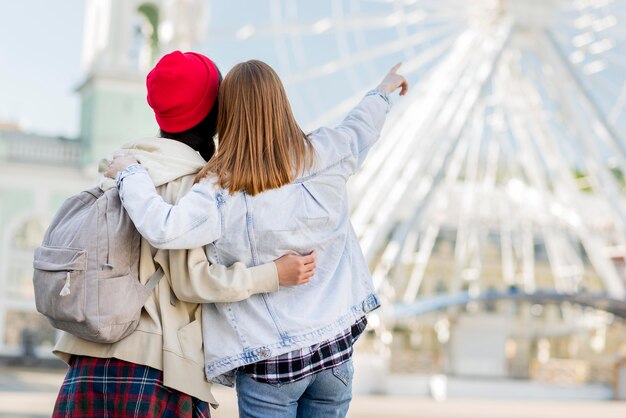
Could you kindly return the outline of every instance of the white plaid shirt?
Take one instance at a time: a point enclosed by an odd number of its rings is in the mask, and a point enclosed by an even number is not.
[[[354,343],[366,328],[367,322],[366,318],[362,317],[349,329],[329,340],[312,346],[292,351],[273,358],[242,366],[240,369],[254,380],[265,383],[291,383],[302,379],[306,377],[337,366],[347,362],[352,356]]]

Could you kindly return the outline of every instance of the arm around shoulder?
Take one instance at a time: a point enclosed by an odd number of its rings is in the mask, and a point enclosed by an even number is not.
[[[159,250],[155,256],[155,260],[162,266],[169,266],[164,269],[169,278],[171,287],[177,298],[185,302],[200,303],[236,302],[246,299],[255,294],[279,291],[279,283],[277,269],[273,262],[249,268],[242,263],[236,263],[229,267],[210,263],[203,248],[197,248],[192,250],[175,250],[165,251]]]
[[[279,286],[295,286],[307,284],[313,276],[315,271],[317,256],[315,250],[306,255],[287,254],[270,263],[248,268],[242,263],[236,263],[229,267],[217,264],[210,264],[203,247],[191,250],[158,250],[154,258],[163,268],[166,274],[170,279],[170,285],[178,299],[188,302],[199,303],[233,302],[243,300],[255,294],[275,292],[279,290]]]
[[[186,195],[175,205],[167,204],[157,192],[149,175],[143,166],[136,164],[128,167],[119,173],[116,180],[121,200],[131,219],[142,236],[154,247],[165,249],[177,249],[196,248],[214,241],[221,236],[221,225],[220,200],[217,196],[217,192],[209,182],[201,182],[193,186],[190,192]]]

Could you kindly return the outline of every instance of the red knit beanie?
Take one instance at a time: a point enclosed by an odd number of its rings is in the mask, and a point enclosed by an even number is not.
[[[157,123],[162,130],[171,133],[178,133],[190,129],[202,121],[210,112],[217,97],[219,85],[219,77],[217,68],[211,60],[204,55],[192,52],[183,53],[179,51],[174,51],[162,57],[146,78],[148,104],[154,110]]]

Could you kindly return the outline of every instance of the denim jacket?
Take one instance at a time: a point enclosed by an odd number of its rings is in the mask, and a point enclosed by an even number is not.
[[[141,234],[155,247],[167,249],[193,248],[208,244],[207,253],[210,262],[228,265],[240,261],[250,267],[269,262],[289,252],[306,253],[317,249],[317,268],[314,276],[307,285],[280,288],[276,293],[254,295],[242,302],[204,304],[203,309],[205,369],[208,380],[232,386],[232,373],[237,367],[322,342],[350,327],[357,319],[379,306],[369,271],[350,221],[346,184],[347,180],[362,164],[368,151],[380,135],[390,103],[386,94],[376,90],[367,94],[337,128],[321,128],[308,135],[315,152],[315,164],[292,183],[254,196],[241,192],[231,194],[216,187],[213,179],[207,179],[197,184],[175,205],[166,204],[156,192],[148,174],[141,165],[132,165],[118,175],[117,182],[124,205]]]

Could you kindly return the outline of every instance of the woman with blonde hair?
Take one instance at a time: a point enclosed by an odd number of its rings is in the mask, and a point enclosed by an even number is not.
[[[239,259],[249,267],[264,263],[293,250],[303,254],[317,250],[317,270],[307,285],[282,288],[277,293],[254,295],[245,301],[203,305],[203,321],[214,330],[204,336],[205,372],[209,380],[228,385],[237,384],[240,416],[305,417],[345,416],[351,399],[352,365],[352,345],[366,326],[365,315],[379,306],[379,301],[349,218],[346,181],[362,164],[370,148],[378,138],[390,106],[389,94],[398,89],[403,96],[409,87],[395,65],[375,90],[370,91],[336,128],[321,128],[307,135],[297,125],[279,77],[267,64],[254,60],[236,65],[225,77],[220,89],[218,123],[219,146],[216,154],[199,173],[191,192],[174,205],[166,204],[155,191],[144,168],[130,157],[115,160],[108,174],[115,177],[125,206],[142,235],[157,248],[189,248],[209,243],[209,261],[226,264]]]

